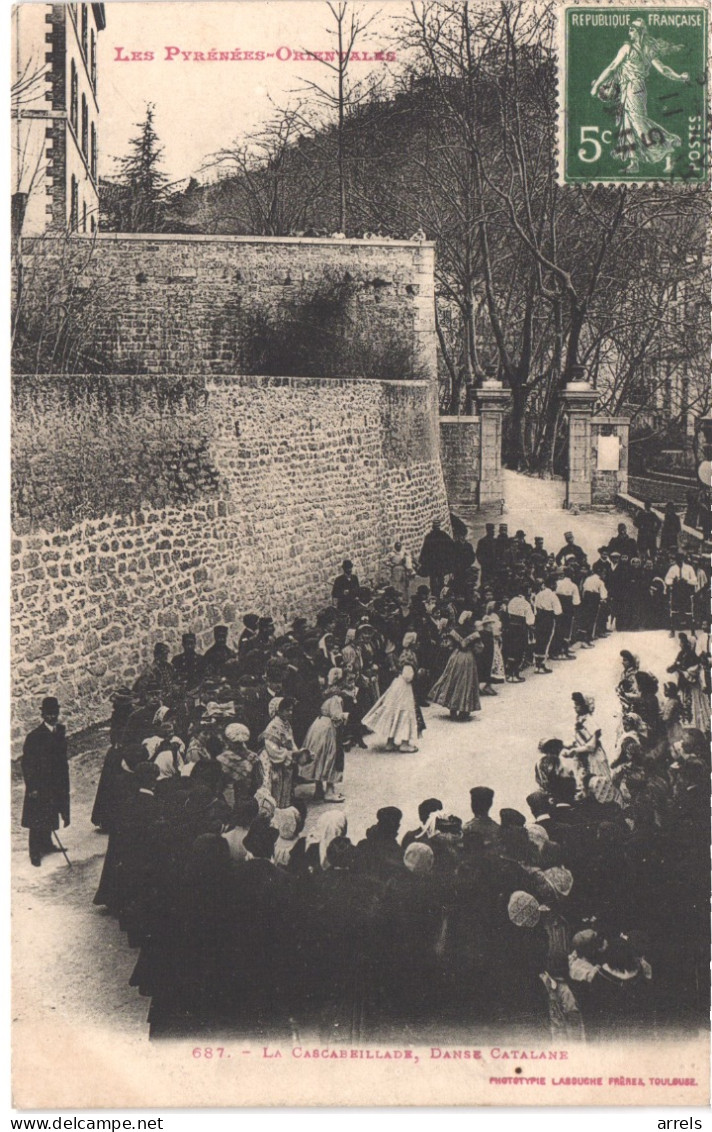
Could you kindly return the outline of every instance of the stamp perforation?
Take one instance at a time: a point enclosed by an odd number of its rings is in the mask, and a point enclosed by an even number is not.
[[[629,4],[606,0],[566,0],[558,6],[556,34],[557,80],[556,166],[558,183],[563,186],[601,184],[634,186],[657,184],[674,185],[678,190],[709,185],[709,5],[691,0],[653,0]],[[578,66],[582,46],[591,47],[582,66]],[[592,83],[588,92],[581,87],[584,75]]]

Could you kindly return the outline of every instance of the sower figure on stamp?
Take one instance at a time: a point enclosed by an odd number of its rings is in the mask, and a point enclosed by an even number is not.
[[[685,83],[690,79],[687,72],[678,73],[661,61],[660,56],[684,50],[682,46],[652,37],[644,20],[639,18],[632,22],[629,29],[629,41],[623,45],[613,60],[592,84],[591,94],[615,105],[618,136],[612,156],[626,164],[626,172],[639,172],[640,163],[655,164],[666,160],[666,171],[670,171],[672,153],[683,144],[681,137],[668,131],[648,117],[646,81],[651,68],[672,81]]]
[[[29,851],[31,863],[40,867],[42,856],[56,850],[52,843],[52,832],[58,829],[60,816],[65,827],[70,823],[70,798],[66,735],[64,725],[59,722],[60,707],[56,697],[46,697],[41,704],[42,723],[27,735],[23,748],[22,769],[26,789],[21,824],[29,830]]]

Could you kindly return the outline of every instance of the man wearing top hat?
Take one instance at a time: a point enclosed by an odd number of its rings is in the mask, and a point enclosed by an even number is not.
[[[29,829],[29,852],[32,865],[39,867],[43,856],[54,851],[52,832],[58,829],[60,816],[65,827],[70,823],[70,795],[66,737],[64,725],[59,722],[60,707],[56,697],[46,697],[41,704],[42,723],[27,735],[23,749],[22,768],[25,785],[25,795],[21,821],[22,827]]]

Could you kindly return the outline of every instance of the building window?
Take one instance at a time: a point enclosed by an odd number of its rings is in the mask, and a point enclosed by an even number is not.
[[[82,97],[81,132],[81,146],[84,156],[88,161],[89,155],[89,135],[88,106],[86,98],[83,94]]]
[[[93,122],[90,129],[91,144],[90,145],[90,168],[92,177],[96,184],[97,180],[97,146],[96,129]]]
[[[84,54],[85,60],[88,58],[88,8],[86,4],[82,4],[81,9],[81,40],[82,50]]]
[[[92,85],[96,93],[97,78],[96,67],[96,38],[94,30],[91,28],[90,37],[90,72]]]
[[[70,185],[70,212],[69,223],[70,231],[76,231],[78,224],[78,183],[76,178],[72,173]]]
[[[70,98],[70,122],[76,134],[78,131],[78,79],[76,66],[73,59],[71,65]]]
[[[90,220],[90,229],[93,234],[96,230],[96,224],[94,215],[91,215]]]
[[[85,234],[87,231],[87,205],[85,200],[82,206],[82,230]]]

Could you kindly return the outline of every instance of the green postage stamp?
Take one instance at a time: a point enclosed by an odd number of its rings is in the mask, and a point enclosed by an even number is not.
[[[701,184],[709,177],[708,122],[708,7],[674,3],[663,5],[589,4],[563,3],[558,13],[559,85],[558,156],[559,181],[563,184],[608,182]]]

